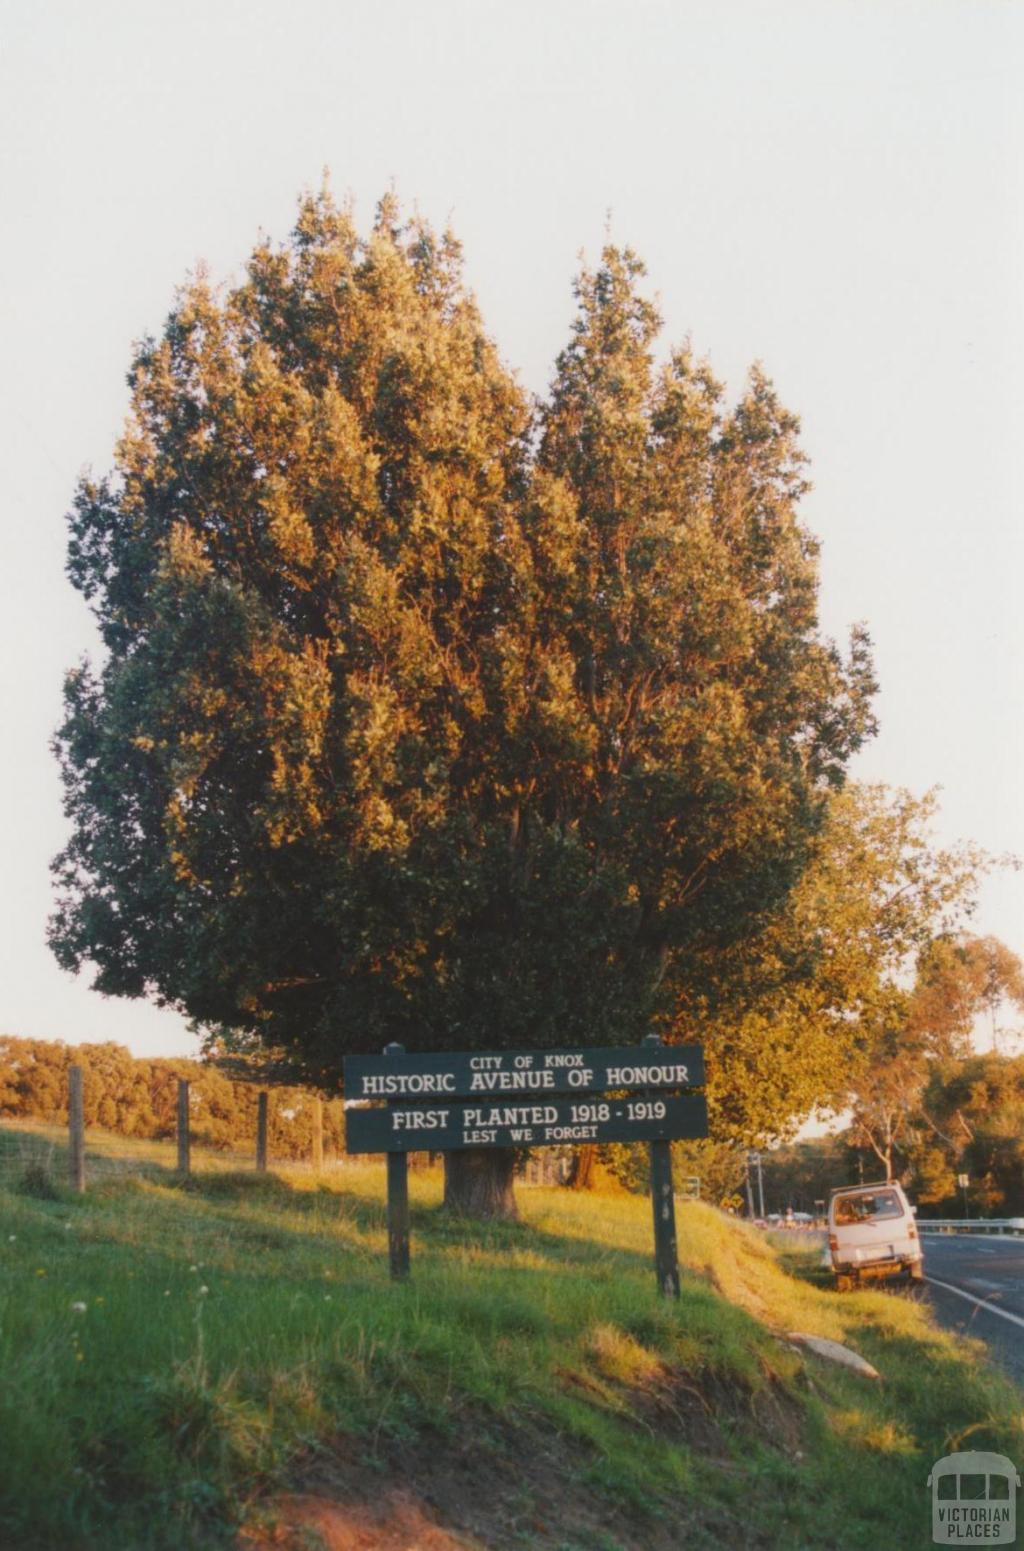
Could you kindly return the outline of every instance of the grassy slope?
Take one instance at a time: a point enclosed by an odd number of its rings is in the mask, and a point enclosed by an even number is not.
[[[464,1512],[456,1483],[432,1496],[469,1545],[582,1548],[738,1544],[776,1548],[929,1545],[925,1479],[932,1460],[955,1446],[990,1448],[1024,1459],[1022,1395],[985,1365],[981,1348],[940,1333],[911,1298],[878,1292],[838,1295],[786,1270],[778,1254],[752,1231],[694,1203],[679,1209],[680,1251],[686,1274],[678,1307],[658,1300],[650,1267],[650,1208],[641,1200],[519,1187],[523,1224],[485,1228],[446,1222],[437,1211],[439,1177],[413,1173],[414,1281],[396,1289],[387,1280],[381,1168],[335,1170],[327,1184],[306,1177],[200,1176],[184,1191],[163,1173],[102,1181],[85,1199],[44,1200],[0,1189],[0,1544],[14,1548],[202,1548],[230,1544],[237,1524],[258,1518],[275,1492],[316,1480],[351,1496],[401,1467],[424,1493],[458,1455],[467,1466]],[[800,1355],[778,1337],[793,1328],[846,1340],[881,1369],[880,1385]],[[0,1184],[16,1184],[15,1170],[0,1168]]]

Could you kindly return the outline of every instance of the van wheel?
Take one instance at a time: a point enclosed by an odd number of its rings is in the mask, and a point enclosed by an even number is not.
[[[839,1292],[847,1292],[853,1290],[855,1283],[854,1278],[847,1274],[837,1274],[835,1282],[835,1289]]]

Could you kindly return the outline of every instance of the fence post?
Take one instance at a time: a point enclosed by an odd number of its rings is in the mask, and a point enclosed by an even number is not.
[[[177,1101],[177,1165],[179,1174],[186,1175],[190,1174],[190,1131],[189,1082],[185,1079],[179,1079]]]
[[[313,1099],[312,1124],[312,1143],[311,1152],[313,1169],[318,1173],[323,1173],[323,1131],[322,1098],[318,1095]]]
[[[83,1072],[79,1065],[71,1065],[68,1072],[69,1082],[69,1102],[68,1106],[70,1147],[69,1153],[70,1181],[72,1189],[80,1193],[85,1191],[85,1157],[83,1091]]]
[[[268,1096],[265,1090],[258,1093],[257,1116],[256,1157],[256,1169],[260,1172],[265,1172],[267,1168],[267,1130]]]

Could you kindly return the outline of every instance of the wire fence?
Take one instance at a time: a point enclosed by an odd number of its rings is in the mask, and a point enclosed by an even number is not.
[[[343,1136],[335,1122],[325,1138],[324,1103],[318,1095],[308,1095],[297,1101],[290,1089],[288,1103],[275,1114],[272,1096],[262,1091],[253,1107],[252,1135],[242,1143],[210,1145],[197,1122],[189,1080],[178,1079],[173,1125],[165,1125],[161,1136],[128,1136],[84,1121],[82,1069],[72,1064],[67,1069],[64,1091],[54,1094],[53,1119],[0,1117],[0,1188],[25,1191],[45,1196],[67,1188],[81,1190],[134,1175],[156,1181],[195,1174],[257,1172],[279,1165],[317,1174],[344,1165]],[[304,1126],[293,1135],[288,1134],[289,1122],[296,1119],[302,1109]],[[96,1092],[92,1091],[90,1109],[96,1112]]]
[[[161,1136],[131,1136],[85,1121],[85,1116],[104,1113],[104,1092],[97,1074],[69,1064],[52,1092],[49,1118],[0,1115],[0,1189],[53,1197],[70,1188],[81,1192],[131,1177],[178,1183],[192,1175],[252,1173],[282,1168],[316,1176],[352,1164],[365,1164],[365,1158],[349,1159],[344,1149],[343,1119],[316,1094],[288,1091],[249,1093],[247,1136],[240,1142],[236,1131],[230,1143],[211,1144],[204,1130],[204,1117],[189,1079],[177,1078],[176,1102],[166,1104]],[[525,1185],[564,1186],[573,1174],[574,1150],[566,1146],[531,1154],[521,1163],[521,1179]],[[413,1168],[433,1165],[442,1155],[423,1152],[408,1155]],[[325,1127],[326,1109],[330,1108],[330,1125]]]
[[[62,1187],[72,1183],[70,1127],[42,1121],[0,1119],[0,1188],[15,1189],[46,1181]],[[85,1180],[87,1186],[132,1175],[147,1176],[155,1180],[179,1173],[176,1139],[150,1140],[124,1137],[91,1126],[83,1132]],[[189,1173],[256,1171],[255,1153],[233,1149],[214,1149],[191,1146]],[[288,1167],[312,1168],[312,1164],[289,1161]],[[334,1167],[339,1159],[326,1159],[323,1167]]]

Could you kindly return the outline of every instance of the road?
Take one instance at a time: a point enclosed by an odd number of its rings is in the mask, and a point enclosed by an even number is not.
[[[1024,1237],[1004,1238],[976,1235],[927,1235],[922,1235],[929,1298],[942,1325],[985,1341],[997,1363],[1024,1385]]]

